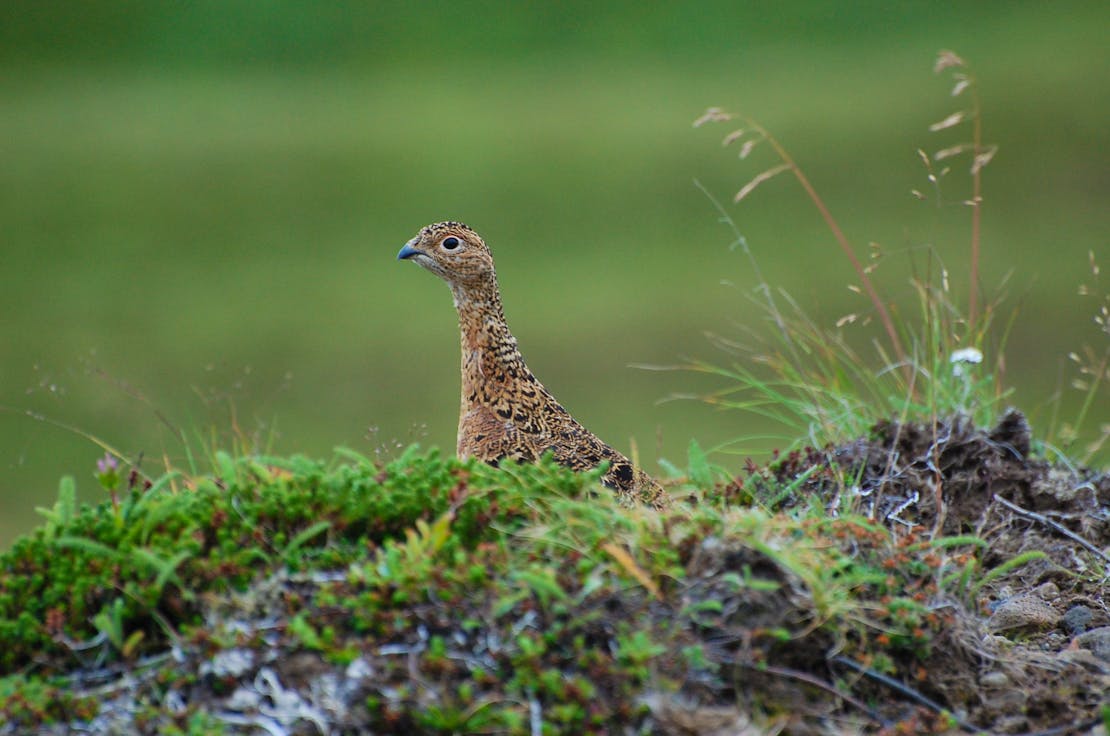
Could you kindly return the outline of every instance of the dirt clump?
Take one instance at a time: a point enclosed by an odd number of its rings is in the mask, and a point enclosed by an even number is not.
[[[968,559],[968,579],[978,579],[963,597],[948,597],[956,579],[931,604],[946,607],[953,619],[932,642],[921,681],[913,684],[913,693],[927,695],[955,715],[964,729],[981,728],[993,733],[1095,733],[1100,712],[1110,705],[1110,611],[1107,594],[1110,577],[1110,473],[1034,458],[1029,425],[1021,411],[1009,410],[990,428],[980,428],[963,416],[927,424],[886,421],[875,424],[870,436],[838,447],[791,453],[774,466],[774,484],[802,478],[791,495],[774,499],[778,508],[798,506],[817,496],[833,514],[847,507],[899,534],[924,534],[943,547],[943,540],[965,537],[980,546],[977,557]],[[847,489],[842,479],[855,479]]]

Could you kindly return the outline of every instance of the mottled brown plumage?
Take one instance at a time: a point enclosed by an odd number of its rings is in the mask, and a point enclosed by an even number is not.
[[[442,222],[425,227],[399,251],[398,259],[411,260],[445,280],[453,293],[461,334],[462,388],[457,453],[462,457],[474,456],[493,465],[506,457],[531,463],[550,450],[558,463],[578,470],[591,469],[606,461],[611,464],[603,480],[624,497],[642,500],[656,506],[663,506],[667,497],[658,483],[576,421],[529,370],[505,321],[492,255],[481,237],[467,226],[456,222]]]

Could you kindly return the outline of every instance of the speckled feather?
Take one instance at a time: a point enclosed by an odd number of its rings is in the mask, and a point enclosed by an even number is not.
[[[402,249],[397,258],[411,260],[445,280],[453,293],[460,326],[462,388],[457,450],[460,457],[474,456],[493,465],[506,457],[530,463],[549,450],[560,464],[579,470],[592,469],[607,460],[611,465],[602,480],[625,498],[640,500],[661,508],[666,502],[666,494],[657,482],[575,420],[529,370],[504,317],[492,256],[479,234],[459,222],[443,222],[426,226]]]

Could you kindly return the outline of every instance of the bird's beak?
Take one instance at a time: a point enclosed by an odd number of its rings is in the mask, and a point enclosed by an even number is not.
[[[397,255],[397,260],[405,260],[422,253],[423,252],[414,247],[416,240],[415,238],[404,245]]]

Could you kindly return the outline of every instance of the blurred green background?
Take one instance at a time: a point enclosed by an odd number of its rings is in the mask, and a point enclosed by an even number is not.
[[[930,71],[937,49],[953,48],[972,63],[982,88],[986,140],[1001,147],[985,174],[983,286],[990,295],[1010,273],[1004,313],[1017,310],[1007,349],[1008,380],[1036,423],[1076,410],[1069,352],[1106,343],[1092,321],[1096,302],[1076,295],[1089,275],[1088,250],[1106,257],[1110,90],[1106,38],[1110,6],[1094,2],[515,3],[77,2],[10,0],[0,5],[0,457],[0,547],[35,523],[34,506],[52,504],[61,474],[76,474],[81,498],[99,500],[92,472],[101,449],[79,434],[27,416],[29,410],[102,439],[156,470],[164,457],[187,466],[186,444],[204,468],[206,447],[232,447],[236,436],[278,452],[326,456],[338,444],[387,457],[412,440],[453,450],[458,388],[456,326],[446,286],[394,255],[421,225],[456,218],[482,231],[497,258],[508,318],[533,369],[579,419],[622,450],[634,439],[649,471],[659,456],[682,462],[690,437],[707,447],[745,436],[740,455],[716,457],[731,468],[789,440],[758,437],[783,430],[691,401],[657,403],[669,394],[707,391],[721,384],[689,373],[638,371],[631,363],[672,364],[688,356],[726,363],[702,333],[741,334],[764,319],[746,300],[757,281],[694,179],[724,200],[772,161],[763,150],[745,162],[719,142],[727,127],[691,128],[691,121],[711,105],[757,116],[794,153],[861,252],[874,240],[890,254],[876,275],[887,294],[906,303],[908,252],[932,243],[949,269],[955,294],[965,294],[969,210],[918,202],[909,191],[927,187],[916,149],[936,150],[966,133],[930,134],[927,126],[958,108],[949,80]],[[771,283],[783,287],[825,324],[867,305],[848,290],[851,269],[793,180],[779,176],[731,210]],[[970,191],[962,169],[947,177],[945,194],[957,201]],[[1110,418],[1105,393],[1091,416]]]

